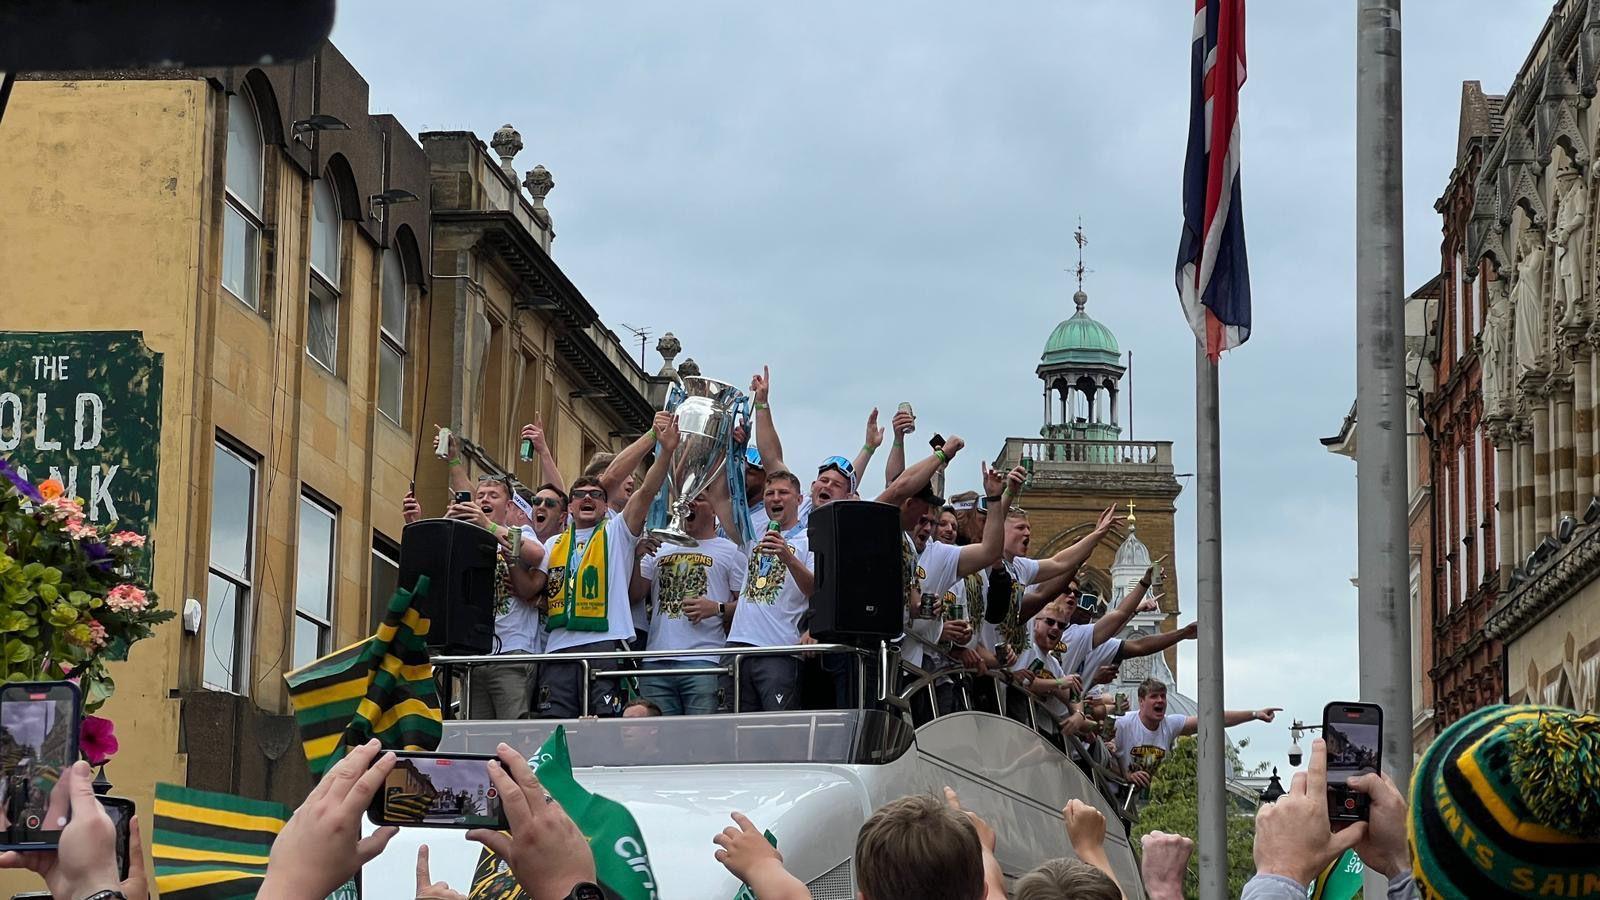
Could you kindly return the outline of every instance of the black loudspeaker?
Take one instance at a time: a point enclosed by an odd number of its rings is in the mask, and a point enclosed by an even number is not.
[[[817,641],[825,643],[870,639],[892,639],[902,634],[905,597],[903,566],[903,534],[898,507],[874,501],[835,501],[813,510],[808,523],[809,546],[814,556],[815,589],[810,601],[810,632]]]
[[[492,534],[477,526],[463,521],[442,518],[422,520],[405,526],[402,535],[397,587],[412,590],[421,574],[430,577],[428,593],[417,601],[418,612],[431,620],[426,642],[429,648],[462,655],[482,655],[494,652],[494,581],[499,544]]]

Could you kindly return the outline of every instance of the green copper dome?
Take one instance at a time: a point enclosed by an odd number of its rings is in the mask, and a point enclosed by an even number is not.
[[[1088,296],[1080,290],[1073,296],[1077,309],[1074,315],[1058,324],[1048,340],[1040,361],[1045,365],[1066,364],[1082,364],[1120,366],[1121,354],[1116,338],[1107,327],[1091,317],[1085,311]]]

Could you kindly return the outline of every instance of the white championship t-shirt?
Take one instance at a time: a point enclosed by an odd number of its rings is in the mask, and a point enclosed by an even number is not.
[[[703,540],[695,547],[664,543],[657,553],[641,561],[640,576],[651,581],[650,601],[653,612],[649,626],[648,646],[652,650],[688,650],[721,649],[726,642],[722,616],[713,615],[693,624],[683,612],[683,601],[701,596],[718,603],[731,603],[745,585],[747,557],[735,543],[722,536]],[[718,657],[713,655],[685,655],[676,659],[715,661]]]
[[[773,555],[759,553],[752,546],[743,587],[727,642],[755,646],[784,646],[797,644],[800,636],[799,621],[809,606],[809,597],[800,590],[788,568]],[[805,525],[801,522],[783,535],[790,549],[808,570],[814,566]]]
[[[1063,631],[1057,651],[1063,671],[1069,674],[1079,672],[1082,665],[1094,649],[1093,644],[1094,625],[1089,624],[1068,625]]]
[[[1064,673],[1060,663],[1054,658],[1053,654],[1041,652],[1035,643],[1031,642],[1012,667],[1011,671],[1035,670],[1035,676],[1041,678],[1063,678]],[[1059,720],[1069,715],[1071,711],[1067,704],[1057,696],[1041,697],[1040,702]]]
[[[930,616],[928,612],[938,610],[942,606],[943,598],[956,580],[961,548],[929,540],[916,561],[914,583],[910,589],[920,593],[923,615],[911,619],[909,606],[902,617],[908,636],[902,644],[902,658],[913,666],[922,667],[931,645],[937,646],[944,618],[942,611],[937,616]],[[908,535],[903,537],[909,548],[914,552],[914,545]],[[936,652],[939,661],[943,661],[943,655]]]
[[[1116,664],[1123,639],[1112,637],[1091,650],[1079,668],[1078,671],[1084,682],[1086,694],[1108,693],[1110,689],[1108,685],[1090,685],[1096,674],[1102,666]]]
[[[629,590],[634,564],[633,554],[639,536],[630,531],[623,517],[619,515],[608,515],[598,527],[565,531],[552,540],[540,568],[548,573],[547,595],[559,597],[566,575],[565,568],[551,569],[552,550],[557,542],[576,538],[568,558],[571,567],[577,567],[589,542],[599,526],[605,528],[607,563],[607,629],[603,631],[576,631],[563,628],[550,629],[545,652],[557,652],[567,648],[596,642],[629,641],[634,638],[634,624],[630,603]]]
[[[1134,709],[1116,719],[1115,736],[1117,754],[1125,773],[1144,771],[1153,773],[1185,726],[1188,717],[1182,714],[1174,713],[1166,715],[1154,730],[1145,727],[1138,710]]]
[[[1020,618],[1021,605],[1027,587],[1038,581],[1040,565],[1038,560],[1019,556],[1003,563],[1012,578],[1011,597],[1008,611],[995,631],[995,646],[1005,642],[1020,656],[1033,643],[1031,628],[1028,623]]]

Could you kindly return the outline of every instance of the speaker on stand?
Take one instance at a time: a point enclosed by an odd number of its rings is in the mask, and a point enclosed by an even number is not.
[[[491,533],[475,525],[458,519],[426,519],[405,526],[402,536],[397,587],[411,591],[422,574],[430,577],[429,591],[416,603],[420,614],[431,620],[426,642],[430,650],[459,655],[484,655],[494,652],[494,581],[499,544]]]

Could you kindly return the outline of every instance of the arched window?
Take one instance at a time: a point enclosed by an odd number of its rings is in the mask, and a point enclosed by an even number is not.
[[[395,248],[384,250],[381,277],[381,300],[380,337],[378,355],[378,388],[377,397],[379,410],[396,423],[404,425],[404,413],[408,312],[408,287],[400,254]]]
[[[221,284],[227,291],[253,309],[260,309],[260,238],[263,222],[264,147],[255,106],[243,92],[229,95],[228,128],[225,167],[225,198]]]
[[[308,319],[306,345],[308,354],[330,371],[337,372],[337,355],[340,293],[341,223],[337,198],[330,175],[326,173],[312,185],[311,259],[308,298]]]

